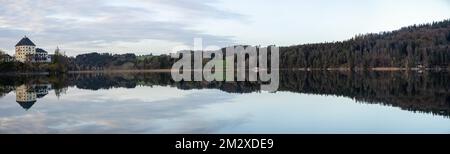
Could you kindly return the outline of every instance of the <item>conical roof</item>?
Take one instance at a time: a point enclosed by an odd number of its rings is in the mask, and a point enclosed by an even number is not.
[[[25,37],[20,40],[16,45],[17,46],[36,46],[30,39],[25,36]]]
[[[23,109],[28,110],[35,104],[36,100],[32,100],[34,101],[28,101],[24,102],[18,101],[17,102]]]

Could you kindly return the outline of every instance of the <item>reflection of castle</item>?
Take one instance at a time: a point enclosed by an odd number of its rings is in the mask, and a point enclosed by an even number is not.
[[[23,108],[27,110],[31,108],[31,106],[33,106],[36,101],[37,96],[36,93],[27,86],[26,85],[22,85],[16,88],[16,102],[18,102]]]
[[[48,84],[42,84],[29,86],[24,84],[16,88],[16,102],[26,110],[30,109],[35,103],[37,100],[37,98],[42,98],[48,94],[48,90],[52,87]]]
[[[39,84],[37,85],[36,85],[32,88],[35,90],[37,97],[38,98],[42,98],[48,94],[48,92],[51,88],[50,84]]]

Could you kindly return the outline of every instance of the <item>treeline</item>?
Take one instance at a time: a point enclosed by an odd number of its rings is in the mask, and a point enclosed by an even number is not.
[[[286,47],[281,47],[280,52],[280,66],[284,68],[363,68],[386,67],[400,67],[407,68],[418,67],[435,68],[437,67],[446,68],[450,66],[450,19],[445,21],[428,24],[409,26],[393,32],[385,32],[374,34],[359,35],[347,41],[327,43],[310,44]]]
[[[382,67],[413,68],[450,68],[450,20],[426,24],[409,26],[396,31],[374,34],[358,35],[351,39],[345,41],[325,43],[309,44],[284,47],[280,47],[280,68],[291,69],[304,69],[308,68],[317,69],[335,68],[356,69],[362,69]],[[98,70],[119,69],[123,70],[128,69],[170,69],[172,65],[176,60],[167,55],[145,55],[139,56],[130,54],[89,53],[72,57],[58,56],[57,61],[49,65],[37,65],[10,63],[0,63],[0,72],[11,71],[27,71],[46,70],[56,72],[65,72],[69,70]]]
[[[97,53],[91,53],[79,55],[74,58],[72,58],[69,70],[97,70],[120,69],[124,70],[129,69],[170,69],[175,60],[171,59],[169,55],[161,55],[157,56],[151,55],[135,56],[137,55],[129,53],[127,54],[117,54],[101,53],[103,54]]]
[[[318,69],[333,68],[362,69],[381,67],[414,68],[414,67],[427,68],[450,68],[450,20],[426,24],[409,26],[396,31],[374,34],[358,35],[351,39],[345,41],[325,43],[309,44],[284,47],[280,47],[280,67],[288,69],[307,68],[320,68]],[[75,62],[76,69],[115,69],[119,68],[124,69],[168,69],[176,61],[167,55],[155,56],[151,55],[143,56],[136,56],[132,54],[116,55],[92,53],[77,56]]]

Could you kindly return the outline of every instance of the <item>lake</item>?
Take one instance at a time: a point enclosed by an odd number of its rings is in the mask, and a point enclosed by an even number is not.
[[[0,133],[44,133],[115,133],[158,134],[181,133],[186,134],[199,133],[203,134],[242,133],[258,134],[265,133],[275,134],[334,133],[343,134],[366,133],[450,133],[450,72],[371,72],[305,71],[281,71],[280,76],[280,86],[278,91],[271,93],[260,90],[260,82],[173,82],[169,73],[99,73],[69,74],[58,76],[0,76]]]

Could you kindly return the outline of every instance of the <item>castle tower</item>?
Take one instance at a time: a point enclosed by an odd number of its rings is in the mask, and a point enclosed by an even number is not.
[[[30,56],[33,56],[36,52],[36,46],[30,39],[25,36],[16,44],[15,49],[15,56],[17,61],[24,62],[29,61]]]

